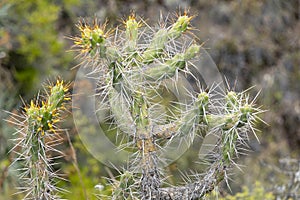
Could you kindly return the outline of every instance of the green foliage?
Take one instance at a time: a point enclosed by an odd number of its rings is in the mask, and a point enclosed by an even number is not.
[[[274,200],[275,198],[275,196],[271,193],[273,192],[267,192],[261,182],[256,182],[253,187],[252,189],[247,188],[249,187],[243,186],[242,191],[237,193],[234,195],[226,195],[226,197],[221,197],[214,193],[211,195],[209,195],[205,198],[209,199],[214,200],[214,199],[223,200]]]
[[[78,157],[78,163],[73,162],[73,164],[69,163],[63,163],[61,169],[66,173],[65,176],[69,178],[66,180],[59,180],[58,187],[62,188],[67,191],[61,194],[61,197],[65,199],[100,199],[97,197],[99,194],[104,195],[111,195],[112,190],[106,179],[101,178],[101,174],[105,174],[103,172],[104,166],[89,153],[82,143],[78,135],[76,135],[73,141],[73,145],[76,152],[76,157]],[[79,165],[77,169],[77,167],[77,163]]]
[[[0,3],[0,65],[1,63],[1,59],[4,57],[8,50],[10,46],[10,35],[8,31],[4,26],[5,17],[6,18],[7,18],[9,7],[10,9],[11,4],[10,4],[5,1],[1,2]],[[4,55],[2,54],[5,53]]]
[[[69,3],[78,4],[77,0],[69,1],[65,1],[58,3],[54,1],[40,0],[31,0],[25,1],[13,0],[9,3],[13,4],[9,10],[8,20],[15,22],[6,27],[12,34],[12,40],[15,48],[10,52],[10,64],[16,68],[15,78],[17,79],[20,84],[22,92],[27,93],[32,89],[36,90],[38,85],[46,79],[50,75],[56,75],[61,74],[62,69],[66,69],[71,61],[71,54],[65,54],[65,43],[64,36],[59,35],[58,27],[60,14],[65,3],[68,3],[68,9],[73,5]]]
[[[88,164],[86,165],[80,169],[81,176],[79,176],[77,171],[76,170],[73,166],[68,166],[67,168],[63,168],[64,171],[68,172],[67,177],[68,175],[68,179],[69,180],[65,181],[60,180],[58,187],[63,188],[67,191],[61,194],[62,199],[86,199],[95,200],[98,198],[94,195],[98,192],[95,188],[95,186],[100,183],[97,181],[97,177],[94,176],[98,173],[95,173],[91,172],[89,166],[93,166],[94,167],[98,165],[92,165]],[[93,174],[93,176],[90,175]],[[83,164],[82,162],[81,165]]]
[[[14,9],[16,13],[20,14],[24,17],[23,21],[24,25],[20,31],[23,34],[18,36],[17,38],[20,43],[20,47],[19,52],[28,56],[27,58],[29,63],[32,63],[40,58],[47,57],[42,54],[55,55],[62,52],[62,45],[59,41],[56,35],[57,35],[55,28],[55,21],[57,20],[59,11],[59,7],[51,3],[44,1],[39,0],[37,1],[28,1],[21,3],[15,4]],[[22,11],[23,12],[27,11],[31,11],[31,15],[23,15]]]
[[[15,112],[14,108],[17,104],[16,95],[16,88],[13,82],[11,73],[6,69],[2,66],[2,60],[7,54],[9,46],[9,36],[7,32],[1,27],[1,18],[0,21],[0,81],[0,129],[0,199],[11,199],[11,195],[18,191],[10,186],[15,185],[18,183],[16,175],[18,173],[12,171],[9,167],[13,161],[13,154],[10,153],[10,149],[12,148],[13,144],[12,140],[14,130],[11,124],[8,123],[4,120],[9,120],[11,117],[7,111],[8,110]],[[0,6],[2,6],[1,2]]]

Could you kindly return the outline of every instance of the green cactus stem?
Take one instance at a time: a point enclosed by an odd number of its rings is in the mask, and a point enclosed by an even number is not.
[[[169,30],[164,28],[159,29],[157,32],[154,36],[151,43],[150,43],[148,48],[143,53],[141,57],[142,59],[141,61],[146,64],[150,64],[151,63],[156,59],[163,55],[163,51],[166,44],[169,40],[174,40],[181,36],[188,28],[188,26],[192,17],[188,17],[187,15],[183,15],[178,17],[177,21],[173,24]]]
[[[45,98],[40,101],[31,101],[30,105],[25,107],[24,117],[26,120],[22,124],[19,131],[23,134],[19,139],[18,145],[21,145],[21,152],[19,152],[20,157],[16,160],[21,161],[24,165],[21,177],[24,182],[24,192],[26,192],[26,199],[57,199],[58,188],[56,188],[54,179],[58,177],[53,170],[52,158],[48,156],[51,151],[59,152],[53,149],[53,144],[59,141],[57,124],[61,118],[61,112],[66,109],[64,106],[66,101],[71,100],[67,93],[69,85],[65,85],[63,82],[58,80],[55,85],[49,86],[49,93],[47,93]]]
[[[179,53],[169,60],[166,61],[166,62],[156,66],[152,67],[149,68],[145,70],[144,75],[147,81],[148,80],[157,81],[162,79],[165,78],[169,78],[174,76],[177,71],[186,67],[186,62],[193,58],[198,54],[200,50],[200,46],[198,45],[192,45],[183,53]]]

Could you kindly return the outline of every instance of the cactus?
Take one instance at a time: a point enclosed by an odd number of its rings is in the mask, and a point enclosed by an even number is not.
[[[20,136],[16,140],[16,145],[13,149],[18,153],[19,157],[15,160],[22,163],[20,179],[23,180],[23,184],[20,189],[25,193],[24,199],[59,199],[57,193],[61,190],[55,186],[58,176],[54,170],[55,160],[58,156],[53,157],[51,154],[63,154],[54,147],[61,143],[61,138],[59,135],[59,129],[56,124],[61,120],[61,114],[65,109],[65,102],[69,100],[68,91],[68,84],[64,84],[63,81],[57,80],[56,84],[48,86],[50,92],[46,92],[45,96],[37,98],[36,101],[31,101],[30,105],[25,106],[24,112],[22,116],[14,116],[15,122],[19,127],[17,132]]]
[[[105,25],[100,26],[96,19],[92,25],[81,22],[78,26],[82,36],[72,38],[75,42],[75,47],[79,49],[83,63],[97,71],[101,71],[100,84],[97,95],[103,98],[102,103],[110,107],[112,120],[106,123],[117,124],[117,134],[125,135],[128,139],[128,147],[136,150],[130,163],[134,163],[120,177],[120,181],[115,184],[111,199],[197,199],[212,191],[220,182],[227,179],[227,172],[234,163],[234,159],[239,153],[239,146],[243,144],[248,137],[248,131],[254,132],[254,123],[261,119],[257,116],[261,111],[250,99],[246,92],[237,93],[233,91],[224,91],[221,98],[214,98],[214,90],[207,92],[200,88],[198,92],[189,92],[188,101],[164,109],[171,111],[160,115],[151,113],[158,104],[163,107],[161,94],[159,88],[166,88],[167,81],[176,82],[180,73],[190,74],[189,67],[193,66],[193,61],[201,51],[201,47],[194,39],[187,36],[187,32],[191,29],[190,21],[194,18],[186,13],[179,16],[172,25],[162,24],[157,28],[152,28],[142,19],[138,21],[136,16],[132,13],[124,22],[125,28],[119,28],[114,32],[105,30]],[[166,143],[171,143],[174,138],[186,138],[199,133],[204,137],[212,131],[218,134],[219,140],[214,151],[214,160],[205,176],[198,175],[193,181],[184,185],[172,186],[165,186],[164,182],[165,176],[163,168],[158,164],[162,159],[158,153],[160,149],[164,149]],[[201,87],[201,83],[197,83]]]

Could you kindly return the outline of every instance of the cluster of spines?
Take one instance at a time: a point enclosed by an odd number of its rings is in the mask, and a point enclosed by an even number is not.
[[[66,110],[65,105],[70,99],[68,92],[69,88],[69,84],[64,84],[64,81],[57,80],[57,82],[53,85],[48,86],[49,91],[45,95],[34,101],[31,101],[30,105],[25,106],[25,111],[22,117],[25,120],[17,122],[20,128],[16,132],[20,134],[16,140],[15,150],[19,149],[17,152],[19,156],[16,161],[20,161],[23,166],[22,168],[20,177],[23,181],[23,184],[20,191],[26,193],[24,199],[59,199],[57,193],[59,189],[55,185],[56,178],[59,178],[53,168],[54,162],[54,158],[50,157],[50,153],[53,152],[56,154],[60,152],[54,147],[60,143],[59,129],[57,123],[62,119],[62,112]]]
[[[49,86],[50,91],[50,95],[44,100],[35,104],[32,99],[30,105],[25,107],[26,115],[28,118],[28,126],[36,133],[34,134],[39,134],[43,135],[47,132],[55,133],[55,124],[60,121],[60,111],[65,110],[64,103],[65,102],[70,100],[70,97],[68,95],[68,86],[64,85],[63,81],[58,80],[54,86]]]
[[[107,33],[103,32],[105,31],[105,25],[101,27],[97,22],[97,20],[93,21],[93,26],[89,26],[89,25],[82,23],[78,24],[77,28],[78,27],[81,33],[81,37],[76,37],[74,38],[75,42],[73,43],[80,48],[82,52],[87,52],[93,55],[95,54],[97,49],[103,50],[99,52],[103,52],[104,48],[105,48],[104,44],[107,36]]]
[[[237,153],[237,142],[242,139],[240,133],[252,129],[252,125],[260,111],[254,107],[254,103],[249,103],[244,94],[238,94],[232,91],[226,93],[223,100],[215,100],[205,92],[201,92],[196,98],[191,96],[193,100],[179,116],[171,116],[172,120],[163,125],[153,123],[156,119],[151,119],[149,111],[153,97],[148,95],[157,93],[157,85],[162,85],[164,80],[173,79],[180,70],[188,72],[187,67],[190,61],[198,55],[201,45],[192,43],[178,50],[170,45],[176,42],[189,28],[191,17],[186,14],[181,16],[169,27],[160,27],[156,32],[144,30],[140,31],[141,27],[145,25],[143,20],[138,22],[134,14],[130,15],[128,19],[124,21],[125,30],[118,30],[113,37],[103,34],[105,30],[98,30],[101,26],[97,25],[91,26],[80,24],[81,38],[75,38],[75,45],[79,46],[82,52],[89,52],[88,56],[95,56],[95,52],[98,52],[98,56],[106,61],[97,66],[102,72],[105,82],[104,86],[100,89],[101,95],[107,97],[111,108],[113,117],[121,131],[133,137],[141,159],[136,160],[140,163],[142,173],[140,181],[142,199],[168,198],[167,196],[184,190],[189,198],[202,196],[209,191],[224,178],[224,170],[233,162],[233,158]],[[185,187],[161,188],[160,172],[156,152],[159,148],[157,142],[157,138],[168,140],[174,137],[190,137],[191,133],[197,134],[199,127],[208,127],[204,130],[218,130],[221,134],[219,152],[221,156],[215,163],[207,179],[211,178],[215,179],[209,183],[198,181]],[[222,103],[218,109],[219,113],[213,113],[211,106]],[[140,44],[141,37],[149,38],[149,34],[153,37],[144,44]],[[199,191],[191,191],[190,185],[195,186]],[[113,198],[117,198],[119,192],[115,192]],[[119,37],[125,37],[125,39],[115,39]]]

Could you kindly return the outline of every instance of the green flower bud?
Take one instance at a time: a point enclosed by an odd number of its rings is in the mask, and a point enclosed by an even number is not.
[[[131,14],[126,22],[125,20],[126,32],[126,38],[130,41],[136,42],[138,37],[138,28],[140,27],[140,23],[136,21],[134,14],[132,14],[132,16]]]
[[[253,108],[250,106],[252,105],[246,104],[240,108],[241,115],[240,117],[240,121],[244,123],[247,123],[248,122],[249,114],[250,116],[253,112]]]
[[[177,38],[178,37],[184,32],[187,30],[191,20],[194,17],[190,17],[185,14],[185,15],[179,17],[175,23],[173,25],[169,32],[169,36],[173,38]]]
[[[94,26],[84,25],[80,23],[77,27],[78,27],[81,33],[81,37],[77,37],[73,38],[75,45],[79,47],[80,48],[82,52],[87,52],[91,54],[91,55],[95,55],[96,52],[99,52],[101,57],[104,57],[106,49],[105,46],[106,39],[106,35],[104,31],[105,25],[101,27],[98,25],[96,19],[94,22]]]
[[[232,91],[230,91],[230,93],[229,91],[225,97],[226,103],[226,107],[230,110],[232,110],[238,107],[238,98],[236,93]]]

